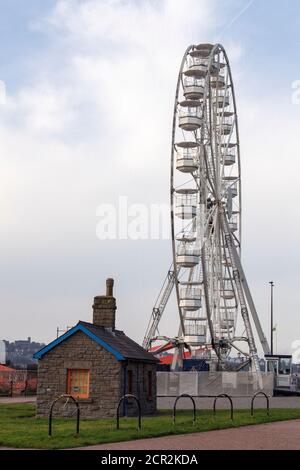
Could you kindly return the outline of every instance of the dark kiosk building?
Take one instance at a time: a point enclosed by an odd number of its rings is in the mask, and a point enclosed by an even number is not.
[[[79,400],[82,418],[101,418],[115,416],[116,408],[121,397],[125,394],[134,394],[140,399],[142,414],[153,414],[156,410],[156,365],[158,360],[121,331],[115,329],[115,322],[116,300],[113,296],[113,279],[106,279],[106,295],[94,297],[93,314],[93,324],[81,321],[67,332],[43,348],[34,355],[38,362],[37,416],[48,416],[51,403],[56,397],[62,394],[70,394]],[[135,412],[135,404],[128,403],[127,411],[129,415]],[[57,405],[58,414],[66,414],[66,407]]]

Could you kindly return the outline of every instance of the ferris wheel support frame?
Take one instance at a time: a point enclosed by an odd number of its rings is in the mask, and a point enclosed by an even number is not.
[[[238,277],[238,281],[241,285],[243,289],[244,294],[249,307],[254,324],[261,344],[263,349],[264,354],[270,354],[270,349],[268,341],[263,331],[259,318],[248,284],[241,262],[234,243],[233,244],[232,235],[228,225],[228,221],[224,215],[222,219],[224,226],[225,235],[227,243],[231,256],[236,268],[235,273]]]
[[[270,349],[262,328],[240,260],[241,244],[241,172],[240,149],[235,93],[230,66],[226,52],[221,44],[212,45],[207,68],[209,72],[213,64],[214,55],[219,53],[218,60],[220,65],[220,52],[223,56],[227,70],[221,115],[224,124],[224,111],[226,91],[231,88],[234,118],[228,141],[221,144],[216,137],[216,129],[220,125],[216,118],[219,106],[219,85],[216,86],[217,105],[215,104],[217,111],[213,111],[209,106],[209,118],[206,123],[209,138],[204,145],[204,152],[199,164],[205,166],[209,184],[217,206],[214,218],[217,230],[215,245],[210,245],[209,249],[219,250],[218,260],[223,252],[220,247],[222,242],[227,249],[232,271],[228,267],[224,268],[230,281],[236,304],[239,300],[240,313],[246,330],[247,338],[242,338],[248,342],[249,353],[242,352],[236,345],[231,345],[250,359],[252,363],[252,369],[260,374],[259,362],[251,323],[249,317],[249,309],[260,341],[265,354],[269,353]],[[174,186],[175,138],[176,132],[178,100],[184,67],[187,56],[196,46],[191,45],[186,50],[182,59],[177,81],[174,105],[172,133],[170,185],[172,249],[173,256],[172,275],[167,284],[163,287],[153,310],[144,339],[143,346],[148,348],[152,338],[158,330],[158,326],[174,286],[176,293],[180,324],[177,339],[179,345],[174,355],[174,364],[182,361],[185,332],[185,320],[186,312],[180,307],[179,280],[179,272],[181,268],[177,263],[176,256],[177,250],[175,234],[174,211],[175,192],[178,186]],[[224,160],[221,174],[220,169],[220,145],[225,146],[227,153],[234,128],[235,128],[238,175],[235,183],[238,187],[239,213],[238,238],[231,230],[221,199],[220,186],[220,178],[224,178]],[[200,241],[201,262],[204,288],[205,311],[207,316],[207,324],[209,329],[212,349],[216,352],[218,359],[221,360],[218,342],[215,341],[215,331],[211,313],[210,304],[211,300],[208,292],[206,246],[203,238]],[[199,194],[200,207],[207,204],[205,190],[201,195],[201,176],[197,176],[192,172]],[[217,276],[218,281],[224,291],[224,279],[219,277],[222,273],[221,266],[209,264],[210,276]],[[212,102],[210,80],[205,80],[204,95],[209,99],[210,107]],[[207,157],[206,150],[207,141],[211,147],[212,157],[210,162]],[[228,200],[231,205],[231,209],[227,208],[228,214],[232,214],[232,203],[231,189],[228,189]],[[228,344],[241,340],[234,336],[230,336],[228,331]],[[209,162],[213,170],[211,176],[209,172]],[[204,124],[200,129],[203,138]],[[234,281],[236,289],[232,288]],[[190,277],[194,269],[191,268]],[[214,181],[208,179],[212,176]],[[209,230],[209,224],[205,229]],[[206,114],[208,109],[204,108]],[[217,74],[217,84],[219,79]],[[204,236],[202,227],[202,237]]]

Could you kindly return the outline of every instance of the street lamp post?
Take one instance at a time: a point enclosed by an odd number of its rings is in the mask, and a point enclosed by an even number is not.
[[[275,282],[271,281],[269,283],[271,287],[271,355],[273,355],[273,322],[273,293],[274,283]]]

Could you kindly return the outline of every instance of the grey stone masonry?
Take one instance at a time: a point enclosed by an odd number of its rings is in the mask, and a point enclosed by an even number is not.
[[[116,300],[114,297],[100,296],[94,297],[93,312],[93,324],[107,328],[115,329],[115,322]]]
[[[106,279],[106,295],[97,296],[94,298],[93,311],[93,322],[95,325],[113,329],[115,328],[115,318],[116,304],[116,300],[113,296],[113,279]]]
[[[129,360],[125,367],[126,375],[123,374],[122,386],[122,390],[126,390],[126,393],[129,393],[128,385],[128,371],[132,371],[132,388],[131,393],[139,398],[142,412],[143,415],[146,415],[155,413],[157,408],[157,399],[156,364],[131,361]],[[126,411],[126,415],[131,416],[137,414],[136,402],[132,399],[127,401]],[[152,377],[151,386],[151,392],[149,395],[148,373],[151,372]],[[124,388],[124,380],[127,382]]]

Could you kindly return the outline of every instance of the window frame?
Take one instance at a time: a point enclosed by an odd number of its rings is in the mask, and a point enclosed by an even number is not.
[[[129,394],[133,394],[133,371],[132,369],[128,369],[127,372],[127,393]]]
[[[68,368],[67,371],[67,393],[77,399],[88,399],[90,395],[90,369],[78,368]],[[74,379],[76,373],[80,374],[81,373],[86,373],[86,385],[83,385],[87,388],[85,393],[72,393],[71,386],[72,388],[72,374]]]
[[[150,400],[153,398],[153,392],[152,388],[153,382],[153,374],[152,370],[148,370],[147,373],[147,399]]]

